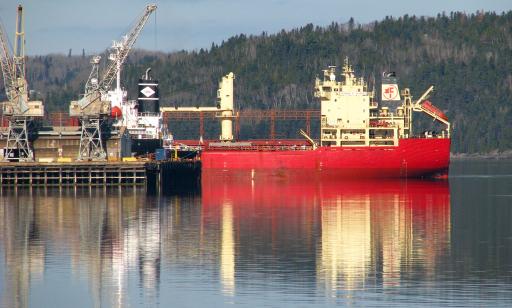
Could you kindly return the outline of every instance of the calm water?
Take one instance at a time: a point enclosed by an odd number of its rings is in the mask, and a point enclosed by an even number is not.
[[[183,307],[248,306],[297,307],[347,305],[364,306],[383,305],[408,306],[512,306],[512,162],[454,162],[450,182],[412,181],[339,181],[295,179],[286,174],[204,174],[201,193],[182,194],[178,196],[148,196],[142,189],[2,189],[0,196],[0,307],[121,307],[174,306]]]

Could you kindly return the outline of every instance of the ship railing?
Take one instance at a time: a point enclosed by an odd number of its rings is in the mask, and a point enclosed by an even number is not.
[[[46,113],[46,114],[42,121],[43,122],[43,126],[62,127],[69,126],[79,126],[79,119],[76,117],[71,117],[68,112],[52,112],[50,113]]]
[[[39,120],[43,126],[61,127],[70,126],[79,126],[79,121],[77,117],[71,117],[68,112],[47,112],[43,118]],[[9,117],[5,116],[0,111],[0,127],[9,127]]]
[[[447,135],[445,134],[440,133],[436,133],[434,134],[430,134],[419,136],[418,136],[415,138],[422,139],[434,139],[443,138],[447,138]]]
[[[160,115],[160,113],[156,112],[157,113],[153,112],[142,112],[138,113],[138,116],[143,117],[159,117]]]
[[[432,139],[445,138],[449,138],[449,136],[446,131],[440,131],[442,132],[434,131],[425,131],[420,134],[416,134],[408,138],[421,139]]]
[[[206,146],[205,149],[209,151],[300,151],[311,150],[314,148],[309,145],[253,145],[249,146]]]

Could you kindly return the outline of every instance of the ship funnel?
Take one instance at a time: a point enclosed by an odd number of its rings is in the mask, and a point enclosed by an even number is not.
[[[151,70],[149,67],[138,83],[138,113],[159,113],[160,108],[159,103],[159,84],[157,80],[153,80],[149,74]]]
[[[382,99],[381,99],[383,102],[388,101],[399,101],[401,100],[400,95],[397,78],[396,77],[396,73],[394,72],[385,72],[383,73],[382,82],[382,90],[381,95]]]

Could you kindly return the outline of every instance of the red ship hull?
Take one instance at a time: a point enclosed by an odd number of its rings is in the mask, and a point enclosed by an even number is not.
[[[202,169],[223,169],[227,170],[238,169],[258,170],[259,169],[316,171],[324,175],[343,177],[372,178],[378,177],[385,178],[442,176],[447,175],[450,161],[450,138],[412,138],[408,139],[401,139],[398,146],[380,147],[320,147],[314,150],[254,150],[211,148],[207,147],[201,154]]]

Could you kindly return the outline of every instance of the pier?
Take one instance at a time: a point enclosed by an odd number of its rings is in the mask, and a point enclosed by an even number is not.
[[[68,162],[64,163],[56,162],[47,163],[37,162],[0,162],[0,186],[108,186],[146,186],[151,189],[155,187],[162,191],[169,185],[178,185],[182,183],[193,183],[198,181],[200,177],[200,161],[173,161],[146,161],[124,162]]]
[[[161,192],[166,191],[173,191],[177,190],[182,191],[196,191],[200,185],[201,173],[201,160],[171,160],[169,161],[154,161],[150,162],[145,165],[147,182],[146,181],[146,186],[149,191]]]

